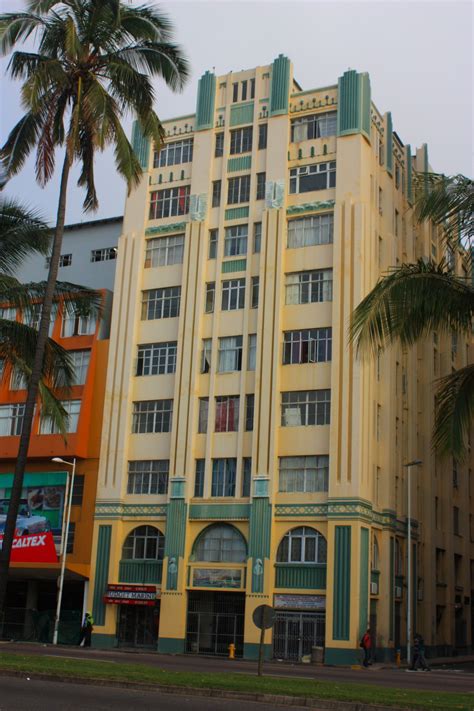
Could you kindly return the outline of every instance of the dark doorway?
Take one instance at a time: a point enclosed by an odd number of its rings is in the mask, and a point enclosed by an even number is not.
[[[273,632],[273,653],[275,658],[300,661],[303,656],[311,655],[312,647],[324,647],[325,639],[325,613],[295,612],[277,612]]]
[[[245,593],[225,592],[189,591],[188,596],[187,629],[186,634],[186,651],[194,654],[229,655],[228,645],[234,643],[236,656],[242,657],[243,653],[244,619],[245,607]]]
[[[120,605],[118,619],[118,647],[124,647],[157,649],[159,614],[159,601],[156,606],[126,605]]]

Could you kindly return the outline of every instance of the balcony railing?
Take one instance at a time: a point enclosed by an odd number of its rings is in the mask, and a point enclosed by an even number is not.
[[[275,579],[275,587],[280,588],[311,589],[326,589],[326,564],[300,564],[278,563],[274,565],[276,570]]]
[[[154,584],[161,584],[162,578],[162,569],[163,565],[162,561],[148,560],[121,560],[119,564],[119,583]]]

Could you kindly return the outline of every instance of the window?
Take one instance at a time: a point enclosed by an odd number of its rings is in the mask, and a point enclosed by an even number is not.
[[[232,99],[233,103],[237,102],[238,100],[238,82],[234,82],[232,86],[233,86],[233,97]]]
[[[257,338],[257,334],[249,334],[248,347],[247,370],[254,371],[256,367],[256,360]]]
[[[383,213],[383,192],[382,188],[379,188],[378,193],[378,204],[379,214],[382,215]]]
[[[181,264],[183,261],[184,243],[185,234],[149,239],[146,242],[145,263],[144,268],[166,266],[176,264]]]
[[[211,494],[212,497],[235,497],[236,470],[236,458],[227,458],[225,459],[213,459]]]
[[[221,157],[223,156],[224,144],[224,134],[225,133],[221,132],[216,134],[215,139],[215,157]]]
[[[398,236],[399,234],[399,213],[397,209],[395,209],[394,212],[394,232],[395,236]]]
[[[166,495],[168,491],[169,465],[169,460],[142,460],[138,461],[129,461],[128,466],[128,476],[127,493],[145,495],[151,494],[158,495]]]
[[[332,327],[327,328],[309,329],[297,331],[284,332],[283,357],[283,365],[292,364],[299,364],[325,362],[331,360],[332,342]]]
[[[132,531],[127,537],[124,543],[122,551],[122,559],[129,560],[162,560],[164,556],[165,537],[158,529],[152,526],[140,526]]]
[[[452,462],[452,480],[453,488],[458,488],[459,486],[459,478],[458,465],[455,459],[453,459]]]
[[[211,313],[214,311],[215,295],[215,282],[206,283],[205,304],[205,313]]]
[[[66,425],[66,433],[75,433],[77,429],[81,405],[81,400],[67,400],[61,402],[62,407],[64,408],[68,416],[68,419]],[[45,414],[40,417],[39,434],[60,434],[60,431],[57,425],[53,420],[51,416]]]
[[[71,521],[70,520],[69,525],[67,538],[66,545],[66,553],[69,554],[73,553],[74,549],[76,523]]]
[[[317,270],[292,273],[286,275],[286,305],[332,301],[332,269]]]
[[[260,277],[252,277],[252,286],[250,306],[253,310],[258,308],[258,294],[260,286]]]
[[[224,255],[226,257],[230,256],[245,255],[247,252],[248,225],[238,225],[225,228]]]
[[[336,135],[337,119],[337,113],[336,111],[307,116],[297,119],[291,120],[291,142],[300,142],[300,141]]]
[[[142,320],[151,320],[175,317],[179,316],[180,306],[180,300],[181,286],[177,286],[158,289],[147,290],[142,292]]]
[[[74,385],[81,385],[85,384],[87,376],[91,353],[90,350],[80,350],[76,351],[69,351],[68,354],[72,360],[74,372]]]
[[[91,335],[95,333],[96,327],[96,320],[94,316],[84,317],[77,314],[69,313],[66,311],[63,316],[61,336],[63,338],[81,335]]]
[[[251,469],[252,461],[251,457],[243,457],[242,482],[242,497],[250,497],[251,487]]]
[[[247,99],[247,81],[245,80],[246,81],[242,81],[242,91],[241,100],[244,101]]]
[[[240,371],[242,368],[242,336],[229,337],[219,338],[218,363],[218,372],[223,372]]]
[[[217,255],[218,237],[218,229],[210,229],[209,232],[209,244],[208,259],[216,259]]]
[[[258,223],[254,223],[254,233],[253,252],[256,253],[260,253],[261,249],[261,241],[262,227],[262,223],[260,222],[256,222]]]
[[[250,81],[250,99],[254,99],[255,97],[255,78],[251,78]]]
[[[203,345],[201,359],[201,373],[210,373],[211,363],[212,339],[210,338],[208,339],[203,339]]]
[[[299,391],[289,392],[282,392],[282,418],[281,423],[283,427],[294,426],[325,425],[330,424],[330,389],[322,390]]]
[[[246,562],[247,558],[247,550],[245,540],[238,530],[235,527],[228,524],[216,524],[208,527],[200,534],[195,544],[193,552],[193,560],[201,562],[210,562],[223,563],[227,562],[240,563]],[[226,461],[224,460],[214,460],[217,461]]]
[[[396,164],[395,169],[395,185],[396,189],[399,189],[400,185],[400,168],[398,164]]]
[[[382,410],[381,405],[377,404],[376,409],[376,438],[378,442],[381,438],[381,418]]]
[[[157,433],[170,432],[172,424],[173,399],[166,399],[164,400],[157,400],[139,401],[133,403],[132,424],[132,433]]]
[[[380,137],[379,139],[378,144],[378,149],[379,165],[382,166],[384,165],[384,144]]]
[[[378,571],[380,570],[380,559],[379,548],[376,536],[374,534],[373,539],[372,551],[371,566],[371,570]]]
[[[453,531],[454,535],[460,536],[461,535],[460,530],[460,511],[459,507],[455,506],[453,508]]]
[[[15,321],[16,319],[16,309],[12,307],[1,307],[0,310],[0,319],[6,320],[10,320]]]
[[[113,260],[117,258],[117,247],[108,247],[99,249],[91,250],[91,255],[90,262],[97,262]]]
[[[38,331],[40,323],[42,310],[42,304],[34,303],[24,310],[23,317],[24,323],[28,326]]]
[[[245,278],[229,280],[222,281],[222,310],[235,310],[244,308],[245,300]]]
[[[255,398],[254,394],[247,394],[246,397],[246,401],[245,424],[245,431],[253,431],[254,421],[254,406]]]
[[[264,124],[260,124],[258,128],[259,132],[258,139],[258,148],[259,150],[268,148],[267,147],[267,141],[268,125],[269,124],[265,123]]]
[[[193,156],[193,139],[189,138],[183,140],[165,144],[162,146],[160,151],[154,151],[153,168],[170,166],[185,163],[192,162]]]
[[[72,263],[72,254],[62,254],[64,255],[60,255],[59,263],[59,267],[67,267],[71,265]]]
[[[0,436],[12,436],[21,435],[25,407],[25,403],[11,403],[13,404],[0,405]]]
[[[252,150],[252,126],[231,130],[230,135],[230,153],[231,155],[249,152]]]
[[[215,432],[225,432],[238,431],[239,417],[239,404],[240,400],[239,396],[219,396],[215,398],[216,403],[215,422]]]
[[[245,175],[229,179],[228,180],[228,204],[235,204],[249,202],[250,198],[250,175]]]
[[[0,358],[0,384],[1,382],[4,374],[5,368],[5,360],[4,358]]]
[[[10,390],[14,391],[23,390],[27,389],[28,385],[28,379],[26,374],[17,368],[14,368],[12,372],[10,384]]]
[[[208,420],[209,398],[199,398],[199,405],[198,428],[198,433],[207,434]]]
[[[174,373],[176,370],[177,348],[177,341],[171,342],[151,343],[138,346],[138,353],[136,371],[137,376],[157,375]]]
[[[323,190],[335,187],[336,183],[336,161],[303,166],[290,170],[290,185],[289,190],[290,194],[303,193],[319,190]]]
[[[291,530],[285,535],[280,544],[277,553],[277,562],[288,563],[304,563],[323,564],[327,562],[327,543],[325,538],[315,529],[308,527],[300,527]]]
[[[194,497],[198,498],[202,498],[204,494],[205,463],[205,459],[196,459],[195,478],[194,493]]]
[[[150,196],[150,204],[149,219],[159,219],[168,217],[189,214],[189,206],[190,186],[185,186],[165,189],[152,192]]]
[[[329,462],[329,456],[325,455],[319,456],[307,456],[281,457],[279,461],[279,491],[287,493],[301,492],[310,493],[328,491]]]
[[[85,478],[84,474],[79,474],[75,473],[72,495],[71,501],[72,505],[81,506],[83,501]]]
[[[222,180],[217,180],[212,182],[212,207],[219,207],[221,200],[221,190]]]
[[[262,172],[264,173],[257,173],[257,183],[256,196],[256,200],[261,200],[265,199],[265,187],[266,173]]]
[[[333,213],[319,215],[290,220],[288,223],[288,248],[296,248],[326,244],[333,244]]]

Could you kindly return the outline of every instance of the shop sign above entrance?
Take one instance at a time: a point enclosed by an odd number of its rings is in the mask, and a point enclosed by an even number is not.
[[[326,608],[326,600],[325,596],[318,595],[280,594],[274,594],[274,606],[276,609],[299,610],[324,611]]]
[[[104,596],[104,602],[110,604],[120,604],[137,605],[154,606],[157,598],[157,593],[155,585],[131,585],[109,584],[106,592]]]
[[[14,537],[13,542],[11,558],[11,562],[32,563],[57,563],[58,559],[55,546],[53,535],[50,531],[42,531],[33,535],[29,534]],[[0,550],[2,549],[3,541],[3,534],[0,534]]]

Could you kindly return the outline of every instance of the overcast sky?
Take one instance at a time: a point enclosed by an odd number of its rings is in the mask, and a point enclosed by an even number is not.
[[[174,20],[177,41],[181,44],[190,60],[192,75],[182,95],[175,95],[158,82],[156,86],[157,110],[162,119],[195,112],[197,80],[207,68],[219,74],[271,63],[280,52],[286,54],[294,64],[295,77],[305,90],[333,83],[348,67],[370,73],[373,100],[381,112],[392,110],[394,128],[404,142],[416,147],[428,142],[430,163],[435,170],[449,174],[459,172],[472,176],[472,60],[473,8],[471,2],[422,0],[414,1],[321,2],[317,0],[260,1],[226,0],[203,2],[199,0],[156,2]],[[116,175],[111,154],[97,159],[96,178],[100,207],[96,213],[82,214],[82,193],[71,181],[68,200],[67,223],[112,216],[123,213],[125,191],[123,183]],[[40,208],[47,219],[54,220],[58,188],[58,175],[44,191],[35,183],[33,162],[29,161],[18,177],[11,180],[5,192]],[[1,93],[0,140],[3,144],[12,126],[22,116],[19,99],[20,85],[4,78],[6,59],[0,61]],[[22,0],[0,0],[1,11],[10,12],[24,7]],[[130,129],[131,119],[125,124]]]

